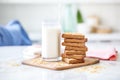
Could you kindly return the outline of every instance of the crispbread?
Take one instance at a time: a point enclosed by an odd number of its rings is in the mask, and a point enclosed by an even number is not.
[[[68,58],[62,58],[62,61],[67,62],[65,63],[72,64],[83,63],[84,61],[84,59],[80,60]]]
[[[70,38],[83,39],[84,37],[85,36],[79,33],[63,33],[62,36],[64,38]]]
[[[68,55],[86,55],[86,52],[85,51],[81,51],[69,50],[65,50],[64,53]]]
[[[65,46],[76,46],[81,47],[85,47],[85,43],[68,43],[62,42],[62,45]]]
[[[69,58],[78,59],[79,60],[84,59],[85,55],[72,55],[62,54],[62,57],[65,58]]]
[[[68,42],[69,44],[69,42],[74,43],[80,43],[87,42],[87,38],[79,39],[72,39],[66,38],[65,37],[64,42]]]
[[[70,50],[83,51],[87,51],[88,49],[86,46],[82,47],[77,47],[79,46],[75,47],[77,46],[67,46],[66,45],[65,50]]]

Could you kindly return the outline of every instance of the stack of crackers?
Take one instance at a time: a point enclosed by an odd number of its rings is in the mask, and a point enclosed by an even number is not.
[[[87,42],[87,38],[85,38],[85,36],[79,33],[63,33],[62,36],[63,39],[64,37],[64,42],[62,42],[62,45],[66,47],[65,48],[63,55],[62,53],[62,60],[67,63],[71,64],[82,63],[84,62],[84,59],[86,55],[87,47],[85,46],[85,42]]]

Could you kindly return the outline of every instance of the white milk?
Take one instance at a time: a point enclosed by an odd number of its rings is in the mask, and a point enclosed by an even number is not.
[[[43,26],[42,29],[42,58],[47,61],[57,61],[59,59],[60,55],[60,31],[61,33],[60,28],[52,26]]]

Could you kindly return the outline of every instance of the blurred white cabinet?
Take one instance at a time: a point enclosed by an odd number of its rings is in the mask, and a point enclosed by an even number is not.
[[[40,3],[42,4],[46,3],[44,4],[49,3],[49,4],[52,3],[50,4],[57,3],[64,3],[62,4],[67,3],[76,3],[87,4],[85,3],[90,4],[92,3],[93,5],[94,3],[97,4],[95,3],[101,4],[105,4],[103,3],[107,4],[105,3],[110,4],[116,4],[120,3],[120,0],[0,0],[0,3]]]
[[[21,21],[22,24],[29,33],[32,32],[41,32],[41,22],[44,20],[60,20],[61,16],[60,16],[62,12],[60,7],[59,4],[67,4],[69,3],[77,5],[78,9],[79,7],[79,10],[80,8],[84,18],[92,14],[95,14],[101,18],[102,23],[111,27],[117,31],[119,31],[120,32],[120,13],[120,0],[0,0],[0,24],[6,25],[9,21],[13,19],[17,19]]]

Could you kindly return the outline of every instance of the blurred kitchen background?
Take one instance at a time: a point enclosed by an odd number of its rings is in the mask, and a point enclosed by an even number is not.
[[[75,30],[70,32],[79,32],[85,34],[88,38],[89,41],[119,41],[120,39],[120,0],[0,0],[0,24],[5,25],[11,20],[15,19],[19,20],[22,24],[24,28],[27,32],[33,42],[41,42],[41,34],[42,22],[46,20],[48,21],[52,21],[59,22],[64,33],[65,30],[63,29],[67,29],[69,28],[65,28],[65,25],[71,26],[68,31],[73,30]]]

